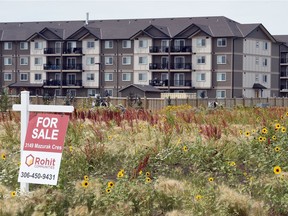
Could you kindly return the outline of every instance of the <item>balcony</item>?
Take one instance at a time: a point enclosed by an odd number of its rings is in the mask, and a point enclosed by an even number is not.
[[[288,58],[281,58],[281,59],[280,63],[283,64],[287,64],[288,62]]]
[[[173,52],[187,53],[191,53],[192,51],[192,46],[172,46],[170,50],[170,52],[175,53]],[[169,47],[165,46],[150,46],[149,49],[150,53],[169,53]]]
[[[288,85],[281,85],[280,90],[280,92],[288,92]]]
[[[77,55],[82,54],[82,48],[71,48],[63,49],[63,50],[60,48],[44,48],[44,54],[49,55],[53,55],[58,54],[56,55],[61,55],[61,51],[63,51],[62,54],[71,54],[69,55],[74,54],[72,55],[77,54]]]
[[[191,70],[192,68],[192,64],[190,63],[178,63],[174,64],[171,64],[170,67],[171,70]],[[149,69],[152,70],[168,70],[168,65],[169,67],[168,63],[163,64],[161,63],[150,63],[149,65]]]
[[[44,48],[44,54],[51,55],[56,54],[60,55],[61,53],[61,48]]]
[[[44,64],[44,70],[61,70],[61,65],[51,64]]]
[[[64,65],[62,69],[63,70],[76,70],[81,71],[82,69],[82,64],[66,64],[68,65]],[[60,71],[61,69],[61,65],[48,64],[44,64],[44,70]]]
[[[192,51],[192,47],[190,46],[172,46],[171,49],[172,54],[174,52],[189,53],[193,52]]]
[[[282,79],[288,79],[288,71],[286,72],[287,71],[282,71],[280,77]]]
[[[82,48],[69,48],[67,49],[63,49],[63,54],[82,54]]]
[[[62,87],[82,87],[82,80],[63,80],[62,83]],[[43,81],[44,85],[43,86],[47,88],[60,87],[61,85],[61,81],[59,80],[55,80],[51,79],[49,80],[45,80]]]
[[[189,87],[190,89],[191,85],[191,80],[171,80],[170,82],[170,86],[175,87]],[[149,85],[159,87],[168,87],[168,79],[164,80],[152,79],[154,80],[149,80]]]

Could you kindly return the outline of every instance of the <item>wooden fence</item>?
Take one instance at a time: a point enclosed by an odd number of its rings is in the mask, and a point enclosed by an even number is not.
[[[280,98],[274,97],[272,98],[233,98],[217,99],[207,98],[203,99],[197,98],[186,98],[176,99],[178,98],[168,100],[167,98],[141,98],[140,103],[143,108],[147,110],[155,111],[160,110],[169,105],[182,105],[187,104],[193,107],[201,107],[205,108],[208,107],[210,102],[217,101],[218,105],[223,107],[232,108],[236,106],[253,107],[268,107],[266,106],[275,107],[284,107],[288,106],[288,98],[284,97]],[[41,104],[66,105],[72,105],[76,108],[92,108],[93,104],[93,100],[95,103],[95,98],[80,97],[76,97],[70,100],[65,97],[58,97],[50,98],[45,101],[42,96],[30,96],[30,104]],[[131,106],[136,107],[140,104],[137,104],[139,101],[129,99],[129,98],[112,97],[107,99],[112,106],[122,105],[125,107]],[[15,103],[19,103],[20,99],[19,96],[10,96],[10,106]]]

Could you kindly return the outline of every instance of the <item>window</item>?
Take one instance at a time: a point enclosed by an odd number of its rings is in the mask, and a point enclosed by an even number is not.
[[[263,75],[263,83],[267,83],[268,81],[268,76],[267,75]]]
[[[4,57],[4,65],[12,65],[12,58],[10,57]]]
[[[258,83],[259,83],[259,74],[255,74],[255,82]]]
[[[113,65],[113,57],[105,57],[105,65]]]
[[[20,65],[28,65],[28,57],[21,57],[20,60]]]
[[[105,81],[113,81],[113,73],[105,73]]]
[[[184,69],[185,64],[185,60],[184,57],[180,56],[176,57],[174,59],[174,68],[177,69]]]
[[[28,74],[26,73],[20,73],[20,81],[28,81]]]
[[[140,56],[139,59],[139,64],[147,64],[147,57]]]
[[[123,40],[122,43],[122,48],[131,48],[131,41],[129,40]]]
[[[109,40],[110,41],[105,41],[105,49],[112,49],[113,47],[113,41]]]
[[[196,42],[198,48],[199,47],[205,47],[206,45],[206,39],[204,38],[198,38]]]
[[[12,42],[5,42],[4,45],[4,50],[12,50]]]
[[[42,46],[42,42],[36,41],[35,40],[34,47],[36,49],[42,49],[43,45]]]
[[[226,47],[227,45],[227,39],[225,38],[218,38],[217,41],[217,47]]]
[[[95,47],[95,45],[94,41],[87,41],[87,48],[90,49]]]
[[[34,63],[36,65],[42,65],[42,58],[36,57],[35,56]]]
[[[76,97],[76,90],[74,89],[67,89],[66,94],[67,95],[71,96]]]
[[[131,81],[131,73],[123,73],[122,76],[122,81]]]
[[[108,96],[113,96],[113,89],[107,89],[105,90],[105,94],[108,98]]]
[[[217,73],[217,81],[226,81],[226,73]]]
[[[205,64],[205,56],[197,56],[197,64]]]
[[[263,60],[263,65],[265,68],[268,64],[268,60],[269,59],[265,58]]]
[[[131,56],[125,56],[123,57],[122,58],[122,64],[125,65],[130,65],[131,63]]]
[[[38,73],[35,73],[34,76],[35,81],[41,81],[42,79],[42,74]]]
[[[88,89],[87,91],[88,97],[91,96],[89,97],[94,96],[97,94],[96,89]]]
[[[141,40],[139,40],[139,48],[147,48],[148,46],[148,41],[143,39]]]
[[[181,51],[182,49],[185,45],[185,40],[183,39],[178,39],[174,41],[175,51]]]
[[[256,48],[259,48],[259,41],[256,41]]]
[[[147,81],[147,73],[146,72],[142,72],[138,74],[138,80],[141,81]]]
[[[12,81],[12,73],[4,73],[4,81]]]
[[[206,98],[207,96],[207,90],[198,90],[197,93],[197,98]]]
[[[28,48],[28,42],[20,42],[20,50],[27,50]]]
[[[196,77],[197,82],[202,82],[206,80],[206,74],[204,73],[198,73],[197,72]]]
[[[87,73],[86,79],[88,80],[86,81],[94,81],[95,79],[95,74],[93,73]]]
[[[226,98],[226,91],[224,90],[217,90],[216,93],[216,98]]]
[[[256,65],[259,65],[259,57],[256,57],[255,62]]]
[[[264,50],[268,50],[268,42],[263,42],[263,48]]]
[[[217,64],[226,64],[226,55],[218,55],[217,58]]]
[[[93,57],[87,57],[86,62],[87,60],[87,65],[94,65],[95,63],[95,58]]]

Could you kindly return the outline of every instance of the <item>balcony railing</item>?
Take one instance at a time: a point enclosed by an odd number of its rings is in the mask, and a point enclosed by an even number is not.
[[[279,63],[288,63],[288,58],[281,58],[281,62]]]
[[[149,46],[150,53],[168,53],[169,51],[169,47],[165,46],[151,46],[150,48]],[[192,47],[190,46],[172,46],[170,50],[170,52],[192,52]]]
[[[63,49],[59,48],[44,48],[44,54],[58,54],[60,55],[61,53],[66,54],[82,54],[82,48],[67,48]]]
[[[190,63],[175,63],[177,64],[172,64],[170,65],[170,69],[181,69],[185,70],[185,69],[187,70],[192,69],[192,64]],[[168,65],[169,67],[168,63],[163,64],[161,63],[150,63],[149,65],[149,69],[152,70],[168,70]]]
[[[180,87],[182,86],[191,87],[191,80],[175,80],[175,79],[170,81],[170,86],[172,86],[176,87],[176,86]],[[164,80],[152,79],[154,80],[149,80],[149,85],[154,86],[163,86],[167,87],[168,85],[168,79]]]
[[[281,72],[281,77],[288,77],[288,72],[284,71],[285,72]]]
[[[62,86],[82,86],[82,80],[63,80],[62,82]],[[46,86],[61,86],[61,81],[59,80],[55,80],[51,79],[49,80],[44,80],[43,82],[45,87]]]
[[[61,69],[61,65],[51,64],[44,64],[44,70],[60,70]]]
[[[82,64],[66,64],[68,65],[64,65],[62,69],[63,70],[82,70]],[[48,64],[44,64],[44,70],[61,70],[61,65]]]

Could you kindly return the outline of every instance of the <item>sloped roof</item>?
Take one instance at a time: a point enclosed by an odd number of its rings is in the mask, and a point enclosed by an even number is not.
[[[273,35],[274,38],[279,42],[286,43],[288,46],[288,35]]]
[[[150,85],[144,85],[136,84],[132,84],[128,86],[123,88],[120,90],[118,91],[120,92],[128,88],[133,87],[137,88],[142,91],[145,92],[159,92],[159,93],[162,91]]]
[[[8,23],[0,23],[0,32],[2,31],[1,41],[21,41],[25,40],[36,32],[39,32],[45,28],[52,29],[57,29],[57,34],[65,39],[77,31],[84,26],[92,33],[100,37],[100,39],[126,39],[130,38],[138,32],[152,25],[156,27],[164,33],[173,37],[186,28],[194,24],[200,27],[205,32],[214,37],[244,37],[256,28],[260,24],[241,24],[226,17],[222,16],[213,16],[209,17],[190,17],[178,18],[132,19],[106,20],[90,20],[86,26],[84,21],[59,21],[37,22],[26,22],[18,23],[14,22]]]

